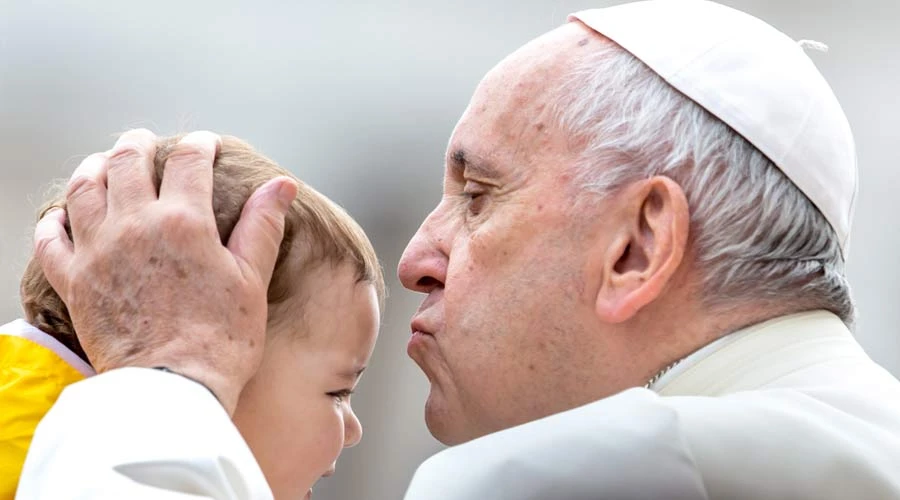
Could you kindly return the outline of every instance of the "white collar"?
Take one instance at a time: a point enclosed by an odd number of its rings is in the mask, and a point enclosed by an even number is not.
[[[718,339],[691,354],[651,384],[650,389],[664,396],[679,395],[714,395],[756,388],[800,366],[838,355],[865,355],[843,322],[835,315],[827,311],[820,310],[779,317],[742,329]],[[809,347],[790,349],[802,343],[808,343]]]
[[[96,374],[94,369],[77,355],[56,339],[22,319],[18,319],[0,327],[0,334],[24,338],[42,346],[52,351],[85,377],[89,377]]]
[[[648,388],[656,392],[667,385],[690,367],[702,360],[726,345],[734,342],[742,331],[738,331],[719,338],[695,351],[679,361],[673,366],[660,375]]]

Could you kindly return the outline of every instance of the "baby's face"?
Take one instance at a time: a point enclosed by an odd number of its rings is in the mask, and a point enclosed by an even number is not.
[[[330,475],[343,448],[358,444],[362,434],[361,424],[351,409],[350,396],[372,353],[379,326],[378,300],[373,285],[357,282],[349,266],[335,267],[324,265],[307,277],[305,297],[290,297],[278,307],[279,318],[270,318],[267,344],[261,367],[242,393],[233,419],[256,457],[277,500],[301,499],[310,495],[312,486],[320,477]]]

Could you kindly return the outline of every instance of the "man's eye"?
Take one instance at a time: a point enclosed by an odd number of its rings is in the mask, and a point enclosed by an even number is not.
[[[487,199],[485,189],[477,183],[468,180],[463,188],[462,195],[466,201],[466,210],[469,215],[478,215],[482,210]]]
[[[471,215],[477,215],[481,212],[486,201],[485,193],[481,192],[471,192],[467,191],[462,194],[466,198],[467,212]]]

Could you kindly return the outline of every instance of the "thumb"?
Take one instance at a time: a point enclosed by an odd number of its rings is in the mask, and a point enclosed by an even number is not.
[[[284,232],[284,218],[298,192],[298,185],[289,177],[278,177],[271,180],[256,190],[244,205],[241,215],[229,239],[227,247],[241,264],[245,273],[249,272],[259,277],[267,286],[271,278]]]
[[[34,236],[34,256],[51,286],[58,292],[65,303],[69,299],[62,294],[66,289],[67,282],[66,273],[74,254],[74,247],[65,230],[66,213],[64,209],[55,208],[46,213],[39,221],[36,226]]]

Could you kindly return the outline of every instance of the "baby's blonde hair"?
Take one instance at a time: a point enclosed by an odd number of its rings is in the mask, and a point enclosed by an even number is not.
[[[285,230],[268,293],[270,311],[293,293],[298,293],[304,277],[287,272],[286,263],[290,257],[301,264],[295,269],[310,270],[321,264],[352,266],[358,283],[370,283],[375,287],[380,304],[383,308],[385,292],[383,273],[372,245],[362,229],[342,208],[239,139],[222,135],[222,144],[214,164],[213,208],[219,233],[223,244],[227,242],[249,196],[264,183],[278,176],[289,176],[298,181],[299,192],[285,218]],[[36,260],[32,256],[27,265],[20,286],[21,299],[27,321],[60,341],[84,360],[89,361],[79,342],[66,306],[50,285]],[[167,137],[158,139],[155,161],[154,180],[157,191],[164,173],[165,162],[180,137]],[[57,196],[41,210],[40,217],[53,207],[65,208],[65,196]],[[69,225],[65,228],[71,237]]]

